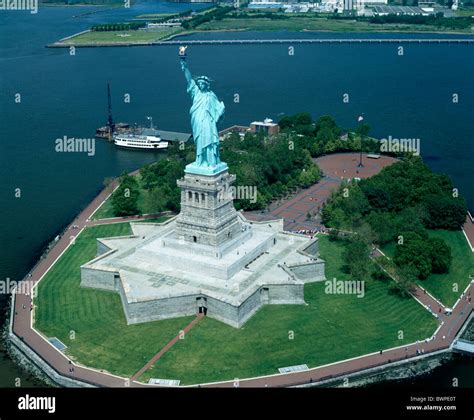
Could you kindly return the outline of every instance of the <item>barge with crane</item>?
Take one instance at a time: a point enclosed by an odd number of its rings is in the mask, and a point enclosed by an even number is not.
[[[189,133],[185,133],[170,131],[156,129],[153,124],[153,118],[150,116],[145,117],[150,121],[150,127],[132,126],[123,122],[115,123],[113,119],[110,86],[108,83],[107,87],[108,107],[108,114],[106,126],[99,127],[96,131],[96,137],[108,140],[120,148],[140,150],[166,150],[171,142],[187,143],[193,136]]]

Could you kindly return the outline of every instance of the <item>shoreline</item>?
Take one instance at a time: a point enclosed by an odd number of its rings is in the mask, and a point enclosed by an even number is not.
[[[468,307],[465,300],[461,299],[454,304],[451,318],[442,320],[434,333],[422,342],[426,349],[422,356],[413,351],[418,347],[420,342],[405,344],[395,348],[384,349],[384,358],[380,357],[379,352],[366,354],[290,374],[270,374],[241,379],[241,386],[262,387],[270,382],[272,386],[296,387],[336,385],[347,376],[354,380],[354,385],[362,378],[361,386],[372,378],[377,382],[404,375],[403,372],[413,372],[410,366],[422,360],[429,360],[452,352],[452,345],[462,332],[463,328],[472,318],[472,307]],[[7,340],[13,351],[17,351],[36,366],[54,382],[63,386],[154,387],[146,383],[132,380],[122,376],[77,363],[67,355],[55,349],[35,327],[31,322],[35,312],[21,310],[30,307],[33,303],[30,296],[13,294],[11,300],[11,315],[7,335]],[[57,262],[72,242],[64,235],[55,243],[48,256],[31,270],[32,277],[27,280],[37,287],[42,278]],[[80,234],[86,226],[92,226],[91,221],[92,216],[108,197],[116,184],[112,183],[100,192],[74,219],[68,227],[74,224],[85,226],[76,235]],[[219,381],[199,384],[206,387],[233,387],[233,381],[221,380]],[[461,295],[466,295],[469,290],[474,289],[474,281],[471,281]],[[70,366],[74,366],[75,374],[68,373]],[[418,373],[426,373],[432,369],[425,368]],[[194,384],[181,386],[181,388],[198,386]],[[128,221],[138,220],[132,217]],[[357,364],[355,370],[352,362]],[[389,356],[388,362],[383,359]]]
[[[259,45],[270,44],[284,44],[289,43],[312,44],[341,44],[345,43],[362,44],[381,44],[394,43],[399,44],[406,43],[429,44],[440,44],[444,43],[461,44],[469,44],[474,43],[474,36],[468,36],[461,38],[400,38],[297,38],[286,38],[268,39],[264,38],[248,39],[238,39],[198,40],[194,39],[190,40],[184,40],[181,42],[189,44],[213,45],[236,44],[240,45],[249,44],[255,44]],[[177,38],[192,35],[197,32],[173,34],[160,40],[152,41],[97,42],[79,43],[65,43],[61,40],[45,46],[47,48],[93,48],[116,47],[151,46],[170,46],[179,44]],[[73,38],[80,34],[75,34],[62,39],[64,40]],[[419,35],[419,32],[401,32],[404,34],[414,33]],[[225,32],[236,32],[235,31],[214,31],[218,33]],[[83,33],[90,32],[90,29],[82,32]],[[402,34],[399,32],[393,32],[397,34]]]

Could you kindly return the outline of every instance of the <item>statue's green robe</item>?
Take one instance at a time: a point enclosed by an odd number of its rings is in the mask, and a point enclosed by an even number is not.
[[[196,147],[197,163],[204,166],[206,163],[210,166],[214,166],[220,163],[218,151],[219,145],[219,136],[217,128],[217,123],[224,114],[225,108],[223,102],[218,100],[217,96],[210,90],[205,92],[201,91],[194,80],[191,80],[187,90],[193,99],[193,103],[190,111],[193,136]]]

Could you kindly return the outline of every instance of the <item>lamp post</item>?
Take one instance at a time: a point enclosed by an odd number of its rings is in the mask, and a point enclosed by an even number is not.
[[[363,163],[362,162],[362,158],[363,140],[363,134],[362,123],[364,120],[363,114],[361,114],[358,118],[358,120],[357,120],[359,124],[358,129],[360,137],[361,144],[360,147],[360,157],[358,166],[359,168],[364,167]]]

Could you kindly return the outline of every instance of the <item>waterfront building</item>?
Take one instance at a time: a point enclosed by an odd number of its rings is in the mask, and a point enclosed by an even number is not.
[[[278,123],[275,123],[272,119],[266,118],[262,121],[255,121],[250,124],[250,131],[253,133],[263,132],[268,135],[274,135],[279,133],[280,129]]]

